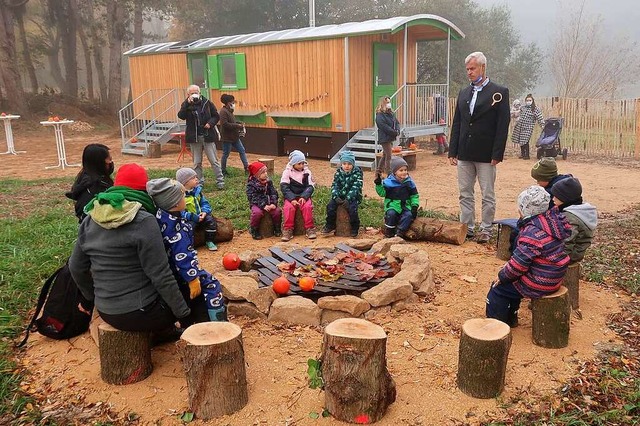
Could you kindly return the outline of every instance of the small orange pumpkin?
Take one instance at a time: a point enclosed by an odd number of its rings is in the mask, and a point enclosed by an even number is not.
[[[290,288],[290,284],[288,279],[283,275],[281,275],[281,276],[273,281],[272,287],[275,293],[279,294],[280,295],[285,295],[289,292]]]
[[[393,153],[400,153],[402,150],[403,149],[399,146],[395,146],[397,147],[393,147],[392,150]]]
[[[298,284],[301,289],[306,292],[311,291],[312,291],[315,286],[316,282],[315,278],[309,277],[302,277],[298,280]]]
[[[411,150],[415,150],[417,149],[417,145],[415,143],[411,143],[409,146],[410,151]]]

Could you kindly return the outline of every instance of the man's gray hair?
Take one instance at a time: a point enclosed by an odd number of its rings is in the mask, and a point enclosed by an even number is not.
[[[478,51],[472,53],[467,56],[465,60],[465,64],[467,64],[470,60],[475,59],[477,64],[480,65],[486,65],[487,61],[486,57],[482,52]]]
[[[198,94],[199,92],[200,94],[200,88],[199,86],[194,84],[195,85],[190,85],[187,89],[187,93],[192,92],[190,91],[196,90]]]

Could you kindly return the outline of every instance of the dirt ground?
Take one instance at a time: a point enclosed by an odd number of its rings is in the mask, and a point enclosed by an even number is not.
[[[503,413],[501,406],[506,401],[539,396],[559,397],[555,393],[583,360],[590,359],[600,348],[618,343],[617,336],[606,325],[607,316],[619,310],[619,305],[628,297],[586,282],[581,282],[581,301],[582,319],[572,318],[570,342],[568,348],[553,350],[536,347],[531,341],[531,314],[526,308],[521,310],[520,326],[514,329],[504,392],[500,398],[485,400],[473,399],[460,392],[455,385],[458,357],[459,330],[464,320],[484,316],[484,301],[488,286],[503,263],[495,257],[495,247],[468,242],[460,246],[423,242],[418,245],[430,254],[437,285],[435,294],[405,311],[378,316],[373,320],[388,332],[387,356],[389,369],[397,384],[397,399],[379,425],[398,425],[475,424],[486,415]],[[154,373],[142,382],[125,386],[109,386],[100,380],[98,351],[88,333],[69,341],[52,341],[35,334],[19,361],[31,374],[21,385],[25,391],[44,401],[44,412],[59,418],[80,419],[83,414],[101,414],[103,420],[108,421],[107,412],[119,419],[138,418],[137,424],[179,424],[178,415],[188,410],[186,384],[177,352],[171,343],[153,349]],[[231,320],[242,327],[249,386],[249,404],[238,413],[206,423],[218,425],[282,425],[343,424],[331,418],[311,419],[310,413],[323,411],[323,392],[306,387],[306,361],[319,355],[322,336],[321,328],[282,325],[236,318]],[[586,200],[597,206],[601,217],[615,216],[640,203],[640,169],[637,163],[618,164],[569,156],[567,161],[559,160],[560,173],[573,173],[582,180]],[[39,130],[15,134],[16,149],[28,151],[17,156],[7,155],[0,157],[0,176],[28,179],[74,176],[78,168],[44,170],[57,162],[53,132]],[[424,207],[455,214],[458,208],[455,168],[444,159],[426,152],[418,156],[418,170],[413,172]],[[178,164],[178,145],[166,145],[159,160],[119,154],[120,142],[114,134],[68,133],[66,147],[69,163],[80,162],[82,148],[88,142],[100,142],[111,146],[116,168],[127,162],[137,162],[149,168],[174,168],[190,165],[189,159]],[[509,147],[509,158],[498,166],[497,191],[497,218],[514,217],[516,196],[523,188],[534,183],[528,174],[533,161],[517,160]],[[221,273],[221,258],[224,252],[269,247],[277,240],[253,241],[247,232],[238,232],[231,242],[221,244],[219,252],[200,251],[201,264],[213,273]],[[333,172],[326,161],[310,160],[310,167],[320,185],[330,185]],[[320,238],[313,243],[297,236],[293,241],[318,246],[332,246],[339,238]],[[365,193],[375,198],[372,172],[365,172]],[[238,154],[232,154],[230,166],[239,166]],[[287,159],[277,158],[276,170],[282,169]],[[468,283],[462,275],[475,277],[478,283]],[[250,161],[261,156],[249,154]]]

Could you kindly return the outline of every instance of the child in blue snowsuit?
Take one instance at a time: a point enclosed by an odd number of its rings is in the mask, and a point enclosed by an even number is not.
[[[401,157],[393,156],[391,159],[391,172],[388,177],[383,180],[378,176],[374,181],[377,194],[382,197],[385,197],[384,202],[385,215],[384,220],[385,226],[384,233],[385,237],[391,237],[396,236],[404,238],[407,231],[413,221],[417,216],[419,204],[419,197],[417,187],[408,172],[408,166],[405,160]]]
[[[212,210],[210,203],[202,192],[203,189],[195,171],[190,168],[180,168],[176,173],[176,180],[184,186],[185,194],[186,207],[182,212],[182,217],[192,223],[193,228],[204,228],[205,236],[205,244],[209,250],[216,251],[217,247],[214,241],[217,230],[217,223],[211,214]]]
[[[162,234],[164,243],[169,259],[170,266],[186,300],[190,300],[194,322],[203,322],[208,320],[215,321],[227,321],[227,316],[219,281],[208,272],[200,267],[196,251],[193,245],[193,231],[191,223],[183,218],[181,214],[186,205],[183,185],[175,180],[167,178],[148,180],[147,191],[158,208],[156,215]],[[194,310],[199,314],[194,314]]]

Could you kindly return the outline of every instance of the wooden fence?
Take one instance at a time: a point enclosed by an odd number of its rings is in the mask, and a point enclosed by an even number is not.
[[[564,123],[560,138],[562,147],[568,148],[570,153],[578,153],[590,155],[602,155],[640,159],[640,99],[610,100],[562,98],[557,97],[537,98],[536,103],[542,110],[544,117],[564,117]],[[449,104],[450,110],[448,115],[452,120],[455,109],[456,98],[451,98]],[[531,143],[535,144],[540,132],[538,127],[534,132]]]

